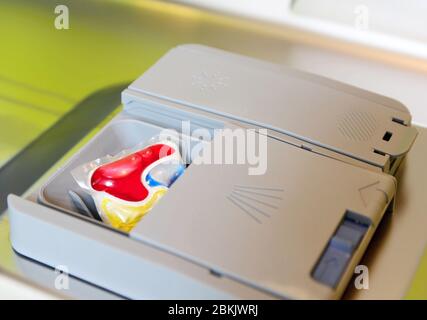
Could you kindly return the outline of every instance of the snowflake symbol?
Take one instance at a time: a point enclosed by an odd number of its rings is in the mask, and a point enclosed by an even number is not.
[[[220,87],[226,87],[228,84],[228,77],[227,77],[222,74],[218,72],[213,73],[209,73],[205,71],[204,71],[200,73],[192,76],[192,85],[202,90],[202,91],[211,90],[215,91],[216,90]]]

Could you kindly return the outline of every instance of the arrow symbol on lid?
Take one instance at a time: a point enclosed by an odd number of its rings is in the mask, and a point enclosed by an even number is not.
[[[379,185],[380,181],[376,181],[376,182],[369,184],[358,189],[360,196],[361,199],[365,207],[367,207],[369,202],[369,196],[371,193],[371,189],[379,190],[375,187],[378,185]]]

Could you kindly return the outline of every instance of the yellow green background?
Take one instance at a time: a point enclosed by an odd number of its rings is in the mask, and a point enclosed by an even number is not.
[[[168,49],[191,38],[193,32],[197,32],[197,19],[186,19],[190,15],[175,5],[146,1],[90,1],[76,0],[59,2],[69,8],[70,30],[57,30],[54,26],[56,15],[54,10],[58,2],[41,0],[33,1],[14,0],[1,2],[0,9],[0,165],[22,148],[87,95],[106,86],[135,79]],[[175,19],[168,19],[173,10],[179,11]]]

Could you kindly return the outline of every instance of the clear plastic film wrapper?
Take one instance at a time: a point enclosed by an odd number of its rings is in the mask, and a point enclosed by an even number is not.
[[[142,217],[150,211],[157,202],[167,191],[174,182],[185,170],[185,165],[181,157],[178,141],[163,140],[158,137],[154,137],[147,142],[129,150],[125,150],[114,156],[109,155],[92,161],[74,169],[71,173],[79,186],[91,195],[101,218],[104,222],[124,232],[128,232],[140,221]]]

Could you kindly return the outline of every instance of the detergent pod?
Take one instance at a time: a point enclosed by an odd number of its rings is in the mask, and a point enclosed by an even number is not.
[[[181,157],[177,143],[167,140],[151,139],[149,143],[132,150],[126,150],[115,156],[108,156],[93,161],[73,170],[72,174],[77,183],[91,195],[102,220],[110,225],[128,233],[165,193],[174,182],[185,170],[185,165]]]

